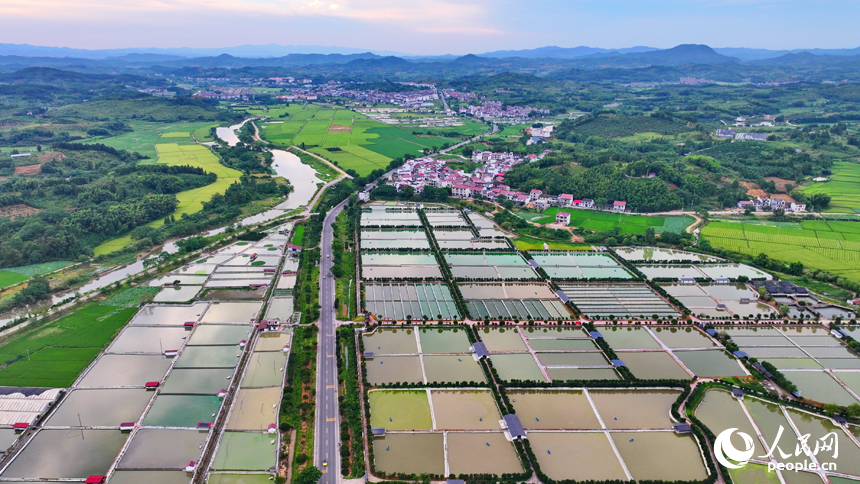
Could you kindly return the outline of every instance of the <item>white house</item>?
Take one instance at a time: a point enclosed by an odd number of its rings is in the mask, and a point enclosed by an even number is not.
[[[571,214],[567,212],[563,212],[561,211],[556,214],[556,222],[557,224],[561,224],[566,226],[570,224],[571,216]]]
[[[799,212],[806,211],[806,204],[800,203],[791,203],[790,206],[790,210],[793,212]]]
[[[540,198],[543,192],[542,191],[537,189],[534,189],[530,191],[529,196],[529,200],[531,201],[535,201]]]
[[[626,211],[626,202],[624,201],[616,201],[613,203],[613,207],[612,209],[613,211],[622,212]]]
[[[454,197],[461,198],[470,198],[472,194],[472,191],[470,186],[462,184],[452,186],[452,193]]]
[[[559,197],[559,205],[562,207],[570,207],[572,203],[573,199],[573,195],[569,194],[561,194]]]
[[[770,201],[771,209],[774,210],[785,209],[786,207],[786,201],[782,199],[774,198],[773,197]]]

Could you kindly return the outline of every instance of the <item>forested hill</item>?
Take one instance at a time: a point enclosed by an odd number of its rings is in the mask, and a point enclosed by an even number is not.
[[[139,165],[135,157],[126,152],[99,145],[60,144],[54,149],[39,152],[41,173],[31,176],[15,176],[0,182],[0,211],[7,214],[30,214],[26,217],[0,218],[0,266],[22,265],[53,260],[72,260],[92,254],[92,248],[108,238],[126,234],[136,227],[170,215],[177,207],[176,193],[214,182],[215,176],[197,168],[179,166]]]

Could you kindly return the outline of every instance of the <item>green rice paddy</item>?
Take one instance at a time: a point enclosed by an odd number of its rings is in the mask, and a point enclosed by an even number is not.
[[[111,339],[131,318],[138,309],[93,304],[86,306],[71,314],[33,330],[25,329],[0,347],[0,363],[8,365],[0,370],[0,385],[11,386],[55,387],[68,387]]]
[[[296,246],[301,247],[303,240],[304,231],[305,227],[302,225],[297,226],[294,232],[291,243]]]
[[[4,288],[27,280],[28,277],[18,273],[2,270],[0,273],[0,288]]]
[[[611,231],[618,227],[620,228],[620,234],[644,234],[648,228],[653,228],[657,234],[665,232],[680,233],[695,220],[687,216],[670,217],[634,215],[592,210],[549,208],[542,212],[543,216],[528,217],[531,222],[543,224],[554,223],[556,214],[560,211],[571,213],[571,220],[569,226],[578,227],[596,231]]]
[[[860,213],[860,164],[853,162],[835,162],[832,168],[833,174],[827,182],[816,182],[799,190],[809,196],[819,193],[823,193],[831,196],[831,204],[827,212]]]
[[[756,256],[761,253],[767,254],[770,258],[787,263],[802,262],[806,267],[824,270],[852,280],[860,280],[860,223],[840,221],[805,220],[799,223],[778,223],[768,224],[719,221],[711,222],[702,231],[702,235],[714,246],[740,253]]]
[[[440,146],[444,143],[450,143],[451,139],[439,136],[415,136],[408,130],[386,125],[355,112],[343,109],[335,109],[314,105],[295,105],[284,107],[274,107],[269,110],[270,121],[261,123],[262,136],[269,141],[283,145],[304,145],[312,152],[337,163],[343,170],[352,169],[364,176],[379,168],[385,168],[392,159],[408,154],[419,156],[428,148]]]

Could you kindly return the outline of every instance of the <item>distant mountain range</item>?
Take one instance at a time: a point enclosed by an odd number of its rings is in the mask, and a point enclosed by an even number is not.
[[[461,57],[456,55],[418,56],[399,52],[331,46],[284,46],[275,44],[261,45],[244,45],[220,48],[137,48],[97,49],[93,50],[0,43],[0,56],[43,57],[59,58],[100,59],[117,58],[130,62],[160,62],[188,58],[215,57],[225,54],[241,58],[277,58],[295,54],[345,55],[371,53],[381,56],[393,56],[414,60],[451,60]],[[495,58],[552,59],[576,59],[585,57],[614,56],[629,54],[642,54],[665,50],[652,47],[640,46],[613,49],[583,46],[571,47],[547,46],[533,49],[515,50],[501,50],[477,54],[478,57]],[[788,54],[809,53],[814,55],[843,56],[860,56],[860,47],[851,49],[809,49],[775,50],[748,48],[713,48],[715,53],[745,61],[751,61],[777,58]]]
[[[121,58],[131,56],[147,55],[156,56],[166,59],[175,58],[211,57],[226,54],[237,57],[255,58],[280,57],[292,54],[352,54],[368,52],[364,49],[330,46],[283,46],[274,44],[262,45],[244,45],[220,48],[139,48],[95,49],[95,50],[37,46],[25,44],[6,44],[0,43],[0,56],[47,57],[63,57],[89,59]],[[379,55],[386,55],[407,56],[403,53],[388,51],[374,51]]]
[[[844,81],[860,81],[860,49],[793,51],[767,51],[752,49],[714,49],[706,45],[686,44],[667,49],[644,47],[611,50],[586,47],[567,48],[551,47],[521,51],[499,51],[482,54],[431,56],[382,55],[374,52],[323,53],[289,53],[277,56],[245,56],[222,52],[218,49],[156,49],[152,52],[130,52],[126,49],[86,51],[0,44],[0,72],[12,72],[33,67],[46,67],[83,73],[141,75],[169,75],[203,77],[254,77],[289,76],[375,82],[380,79],[423,82],[512,73],[563,80],[614,82],[677,82],[680,78],[689,77],[726,82]],[[260,46],[240,46],[232,49],[260,54]],[[268,54],[293,48],[280,46],[264,46]],[[301,47],[302,50],[326,49],[335,50],[340,48]],[[188,56],[200,52],[214,54]]]

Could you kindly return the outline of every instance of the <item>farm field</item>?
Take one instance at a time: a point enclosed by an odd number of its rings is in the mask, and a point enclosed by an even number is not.
[[[832,169],[833,175],[828,182],[813,183],[809,186],[803,187],[800,191],[809,196],[819,193],[823,193],[831,196],[831,204],[827,212],[860,213],[860,164],[851,162],[835,162]]]
[[[649,227],[653,228],[657,234],[665,232],[680,233],[695,220],[690,216],[675,216],[669,217],[632,215],[591,210],[585,210],[566,208],[561,209],[553,207],[547,209],[539,216],[533,214],[526,219],[534,223],[546,224],[554,222],[556,214],[560,211],[571,213],[571,219],[570,226],[583,228],[596,231],[610,231],[617,227],[621,228],[620,234],[644,234]]]
[[[219,124],[211,122],[191,122],[169,123],[141,122],[129,122],[134,131],[107,138],[92,138],[84,141],[88,143],[100,143],[116,148],[139,153],[155,161],[158,155],[156,146],[160,141],[180,144],[193,144],[195,140],[191,136],[191,132],[200,141],[207,141],[209,128]]]
[[[56,261],[52,262],[49,262],[24,266],[13,267],[4,269],[6,271],[17,273],[28,277],[32,277],[53,272],[55,271],[71,265],[71,262],[63,261]]]
[[[136,312],[138,308],[122,308],[111,306],[93,304],[39,328],[32,330],[24,330],[0,347],[0,358],[7,366],[0,370],[0,385],[10,386],[55,387],[68,387],[78,375],[113,337],[115,333],[127,323]]]
[[[365,175],[378,168],[384,168],[390,160],[408,154],[419,156],[425,149],[440,146],[452,139],[436,136],[415,136],[408,130],[386,125],[350,110],[325,108],[317,105],[293,105],[286,107],[274,107],[269,110],[270,121],[260,123],[262,136],[272,142],[284,145],[305,145],[310,151],[337,162],[342,169],[354,169],[361,175]],[[328,151],[338,147],[341,151]]]
[[[27,280],[29,277],[17,273],[4,270],[0,270],[0,287],[4,288]]]
[[[545,241],[540,239],[524,236],[519,236],[511,240],[517,247],[520,251],[541,250],[546,250],[542,244],[547,243],[549,250],[590,250],[590,245],[588,244],[567,243],[563,242]]]
[[[855,281],[860,280],[860,223],[836,221],[803,221],[799,223],[786,223],[766,225],[723,221],[709,223],[702,231],[702,235],[714,246],[753,256],[763,253],[773,259],[788,263],[801,262],[807,267],[827,271]]]
[[[391,160],[388,156],[381,155],[358,145],[348,145],[338,147],[338,150],[334,150],[322,148],[312,148],[310,151],[332,161],[337,162],[339,166],[345,169],[353,169],[361,176],[365,176],[374,170],[379,169],[385,169]]]
[[[185,146],[171,143],[157,145],[159,156],[158,162],[173,166],[187,166],[198,167],[208,172],[215,173],[218,178],[215,183],[202,187],[178,193],[177,197],[179,204],[174,214],[178,218],[183,213],[195,213],[202,210],[203,203],[208,201],[216,194],[223,194],[231,184],[238,182],[241,172],[221,164],[218,159],[208,148],[198,145],[189,145]],[[163,225],[163,219],[149,224],[155,227]]]
[[[195,213],[202,210],[203,204],[208,201],[216,194],[223,194],[231,184],[238,182],[241,175],[239,171],[222,165],[216,156],[206,147],[198,144],[182,145],[174,143],[166,143],[156,145],[158,152],[158,163],[174,166],[189,166],[201,168],[207,172],[215,173],[218,178],[214,183],[198,188],[181,192],[176,194],[179,204],[173,215],[179,219],[183,213]],[[129,235],[115,239],[109,240],[93,249],[96,256],[112,252],[124,248],[133,241]],[[160,227],[164,223],[162,218],[147,224],[153,227]]]

